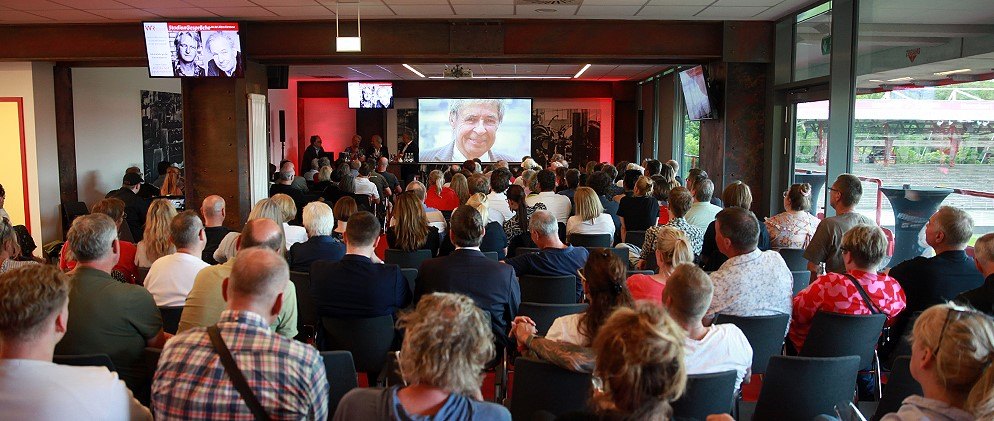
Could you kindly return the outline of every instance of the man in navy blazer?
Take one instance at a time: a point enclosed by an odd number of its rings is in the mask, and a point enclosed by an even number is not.
[[[308,241],[293,244],[288,252],[288,259],[290,266],[290,270],[300,272],[310,272],[312,263],[320,260],[331,261],[340,261],[346,253],[346,246],[332,236],[333,231],[336,225],[332,209],[325,203],[316,201],[308,204],[303,208],[303,223],[308,236]]]
[[[466,295],[473,299],[476,305],[489,314],[493,333],[500,344],[505,342],[512,321],[517,313],[520,302],[520,289],[517,279],[511,266],[488,259],[479,249],[485,230],[485,223],[477,210],[467,205],[461,205],[454,211],[450,220],[449,237],[457,249],[447,256],[426,260],[421,265],[416,282],[415,304],[421,296],[435,292],[448,292]]]

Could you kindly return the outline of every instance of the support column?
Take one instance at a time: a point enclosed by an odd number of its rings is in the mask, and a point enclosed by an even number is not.
[[[78,189],[76,159],[74,125],[73,93],[71,67],[60,65],[53,67],[56,130],[57,160],[59,168],[60,192],[60,203],[78,202]]]

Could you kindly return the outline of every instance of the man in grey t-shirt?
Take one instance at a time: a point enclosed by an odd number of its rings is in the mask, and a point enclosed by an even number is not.
[[[841,174],[829,189],[830,206],[836,211],[836,216],[825,218],[818,226],[803,256],[809,261],[807,267],[812,273],[812,281],[816,275],[819,263],[826,262],[826,271],[831,272],[842,273],[846,272],[840,249],[841,240],[846,231],[857,225],[876,225],[872,220],[853,211],[862,196],[862,188],[860,180],[852,174]]]

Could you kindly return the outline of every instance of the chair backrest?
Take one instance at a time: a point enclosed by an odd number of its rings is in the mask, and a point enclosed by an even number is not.
[[[515,252],[515,256],[518,256],[530,253],[537,253],[541,250],[539,248],[529,247],[518,247]]]
[[[557,416],[567,412],[584,410],[591,393],[591,374],[573,372],[545,362],[525,357],[521,357],[515,360],[515,369],[513,381],[514,394],[510,406],[510,411],[514,420],[529,420],[533,414],[539,411],[547,411]]]
[[[117,371],[116,370],[114,365],[108,354],[82,354],[78,355],[53,355],[53,363],[62,365],[77,366],[102,366],[107,368],[111,371]]]
[[[566,224],[561,221],[557,223],[558,227],[558,234],[560,239],[563,243],[567,243],[567,239]]]
[[[310,273],[290,271],[290,279],[294,286],[295,290],[298,308],[298,332],[302,334],[306,332],[312,333],[316,331],[319,321],[316,304],[312,295],[310,286],[311,280]]]
[[[387,354],[393,344],[395,333],[393,315],[385,315],[380,317],[360,319],[345,319],[324,317],[321,319],[326,336],[324,345],[322,350],[342,350],[351,352],[357,371],[373,374],[369,378],[374,379],[381,369]]]
[[[137,284],[143,286],[146,278],[151,268],[146,267],[136,266],[136,273],[137,271],[136,280]]]
[[[799,420],[808,421],[821,414],[835,414],[834,407],[844,408],[853,398],[857,372],[859,368],[859,358],[854,356],[827,358],[815,358],[780,356],[773,356],[770,361],[753,417],[754,421],[777,420]]]
[[[576,233],[568,235],[568,240],[570,244],[576,247],[611,247],[613,235],[609,234],[577,234]]]
[[[526,302],[520,303],[517,315],[530,317],[536,324],[537,334],[545,336],[555,319],[567,315],[580,313],[586,310],[589,305],[585,303],[571,304],[557,304]]]
[[[790,271],[807,271],[808,260],[803,255],[805,251],[804,249],[781,248],[777,250],[785,262]]]
[[[498,253],[495,251],[490,251],[488,252],[483,252],[484,256],[494,261],[498,261]]]
[[[530,302],[556,304],[574,304],[578,301],[577,294],[576,278],[572,275],[560,276],[544,276],[524,275],[519,279],[519,283],[521,292],[521,300]]]
[[[347,351],[325,351],[320,353],[324,363],[327,381],[330,387],[329,393],[328,410],[328,414],[334,414],[340,401],[346,393],[353,389],[358,387],[357,374],[351,353]]]
[[[89,210],[84,202],[74,201],[76,202],[63,202],[61,207],[63,219],[63,232],[67,232],[72,223],[77,217],[89,214]],[[122,224],[122,229],[128,229],[127,223]],[[129,231],[129,237],[131,234],[129,229]]]
[[[922,387],[912,376],[910,370],[910,356],[901,356],[894,359],[891,369],[892,370],[886,384],[883,389],[883,395],[871,420],[875,421],[880,419],[886,414],[898,411],[904,399],[914,394],[923,395]]]
[[[395,264],[403,268],[419,269],[422,262],[432,258],[431,251],[429,250],[418,250],[407,252],[396,249],[385,249],[384,263]]]
[[[673,419],[690,419],[703,420],[712,414],[724,414],[731,413],[735,394],[735,383],[737,379],[737,370],[729,370],[723,372],[703,374],[688,375],[686,388],[683,395],[677,400],[672,403]]]
[[[714,323],[729,323],[738,327],[745,335],[753,351],[752,374],[765,374],[770,357],[774,355],[781,355],[789,319],[789,315],[780,315],[746,317],[723,315],[719,315]]]
[[[175,306],[173,307],[159,307],[159,309],[162,319],[164,331],[171,334],[175,334],[178,330],[178,326],[184,306]]]
[[[810,272],[806,270],[800,271],[791,271],[793,279],[793,296],[795,296],[804,289],[810,285]]]
[[[798,355],[806,357],[833,357],[853,355],[860,358],[860,368],[866,368],[870,366],[874,358],[874,351],[886,319],[885,315],[881,314],[869,315],[853,315],[818,311],[814,317],[808,334]]]
[[[636,246],[641,248],[644,243],[646,232],[643,230],[627,230],[626,233],[625,242]]]
[[[416,280],[418,273],[418,269],[408,268],[402,268],[401,271],[402,274],[405,278],[412,294],[414,293],[416,285]]]

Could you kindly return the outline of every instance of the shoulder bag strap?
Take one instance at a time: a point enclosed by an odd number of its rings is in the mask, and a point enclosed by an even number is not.
[[[865,302],[869,308],[872,314],[878,314],[882,313],[876,306],[870,298],[867,293],[863,287],[853,275],[846,273],[845,275],[856,287]]]
[[[238,366],[220,334],[219,328],[215,325],[207,327],[207,332],[225,370],[236,389],[251,411],[256,421],[268,421],[270,418],[260,402],[249,386],[247,381]]]

